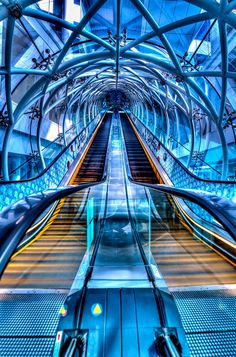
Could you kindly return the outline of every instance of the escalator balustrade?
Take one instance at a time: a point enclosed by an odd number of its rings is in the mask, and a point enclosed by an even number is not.
[[[31,244],[18,252],[11,260],[0,282],[0,288],[69,288],[77,271],[86,250],[86,215],[83,215],[84,205],[86,205],[88,190],[85,190],[72,195],[60,202],[46,226],[39,233]],[[106,115],[82,163],[70,182],[70,184],[76,185],[93,182],[97,182],[102,179],[106,156],[107,146],[111,122],[111,117]]]
[[[172,198],[160,193],[150,190],[152,201],[159,214],[160,219],[152,220],[152,234],[151,248],[152,254],[169,286],[191,286],[217,284],[231,284],[236,282],[236,272],[232,264],[225,259],[195,235],[192,229],[187,226],[177,209]],[[122,114],[121,120],[128,159],[132,176],[135,181],[140,182],[156,184],[160,183],[157,178],[140,142],[134,131],[130,122],[126,114]],[[143,235],[143,242],[148,242],[149,232]]]

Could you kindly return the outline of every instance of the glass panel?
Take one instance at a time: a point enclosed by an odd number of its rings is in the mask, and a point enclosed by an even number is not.
[[[236,270],[233,268],[235,256],[235,241],[211,215],[198,205],[185,200],[178,199],[151,189],[141,187],[131,184],[129,186],[129,204],[133,219],[135,220],[135,230],[139,235],[149,266],[156,265],[160,273],[169,287],[186,286],[192,286],[222,284],[233,284],[236,276]]]
[[[220,171],[222,166],[222,146],[220,143],[220,139],[214,123],[210,120],[210,128],[207,137],[209,141],[202,139],[199,131],[196,136],[195,146],[192,163],[192,169],[200,168],[199,173],[202,177],[193,176],[173,157],[171,151],[167,149],[168,142],[164,141],[165,137],[167,137],[163,135],[164,129],[157,127],[156,136],[153,135],[137,117],[132,117],[133,120],[141,136],[148,145],[150,149],[160,163],[162,167],[176,187],[199,189],[208,191],[211,186],[211,192],[217,192],[218,195],[224,196],[234,201],[236,194],[236,190],[235,185],[225,181],[221,181]],[[201,145],[207,145],[207,150],[203,152],[203,156],[199,155],[199,147],[201,150]],[[202,178],[210,179],[217,182],[204,181]],[[214,150],[219,153],[214,157]],[[199,130],[200,132],[200,123],[197,123]],[[196,162],[201,164],[199,166],[193,163]],[[160,143],[156,137],[160,138]],[[164,145],[160,144],[164,142]]]
[[[0,22],[0,41],[1,45],[0,54],[0,65],[3,66],[5,65],[5,46],[6,34],[7,22],[7,18]]]
[[[80,280],[88,267],[94,247],[94,241],[100,231],[101,222],[101,218],[104,214],[104,205],[105,201],[103,196],[104,192],[102,185],[97,187],[95,191],[87,189],[74,194],[54,204],[43,213],[29,230],[20,243],[16,252],[11,259],[1,279],[0,286],[10,288],[17,288],[66,289],[79,289]],[[13,270],[17,273],[12,274]]]
[[[53,13],[53,6],[54,0],[41,0],[38,5],[39,5],[39,7],[43,10],[47,12],[49,12]]]
[[[0,76],[0,102],[1,110],[2,110],[4,106],[5,111],[6,110],[5,105],[6,100],[5,85],[5,78],[4,76]]]
[[[14,183],[10,182],[8,183],[4,182],[4,183],[0,185],[0,210],[24,197],[33,193],[38,192],[59,186],[60,183],[67,172],[69,167],[72,163],[82,152],[84,147],[88,141],[96,127],[99,120],[99,116],[90,122],[88,127],[81,131],[78,137],[73,144],[68,146],[63,154],[57,160],[54,164],[45,171],[43,175],[29,180],[25,182]],[[24,168],[28,175],[31,175],[31,166],[27,167],[27,162]],[[17,170],[12,174],[16,174]],[[21,169],[21,166],[18,168]]]
[[[197,14],[200,13],[201,9],[196,6],[192,4],[186,4],[186,2],[182,0],[174,1],[162,0],[158,0],[160,1],[154,1],[149,3],[149,7],[148,7],[151,14],[156,14],[155,18],[160,27],[168,24]],[[180,29],[179,31],[181,32],[182,36],[186,33]]]
[[[13,108],[15,109],[23,97],[28,95],[28,100],[32,94],[32,89],[36,82],[40,81],[40,76],[32,75],[12,75],[11,77],[12,83],[12,87],[13,89],[12,94]],[[42,88],[43,84],[42,83],[39,87],[38,85],[37,94]],[[28,107],[25,108],[28,110]]]
[[[218,23],[216,19],[212,20],[209,20],[195,24],[197,30],[193,37],[191,35],[191,42],[189,45],[186,58],[187,62],[199,70],[219,70],[221,63],[221,49],[219,39],[219,32]]]
[[[14,31],[13,41],[12,62],[12,66],[22,68],[32,68],[34,63],[32,61],[33,57],[37,57],[40,55],[39,48],[40,42],[39,44],[37,39],[38,35],[36,31],[31,27],[26,18],[22,18],[22,20],[16,21]]]

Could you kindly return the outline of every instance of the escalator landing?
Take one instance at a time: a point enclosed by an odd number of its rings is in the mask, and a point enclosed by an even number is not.
[[[160,327],[160,321],[152,289],[89,289],[87,293],[81,325],[82,330],[88,331],[88,339],[86,357],[95,356],[110,356],[114,357],[127,356],[148,357],[157,356],[154,343],[155,339],[155,330]],[[97,316],[93,316],[93,308],[98,303],[101,313]],[[94,346],[98,347],[98,350],[94,351]]]
[[[0,313],[1,317],[0,334],[0,353],[1,357],[20,356],[30,357],[35,356],[51,356],[55,338],[56,330],[59,320],[59,316],[58,312],[66,298],[68,291],[64,290],[54,290],[52,289],[47,291],[43,290],[36,291],[28,289],[0,289]]]
[[[236,350],[236,327],[235,310],[236,288],[236,284],[229,284],[231,285],[219,286],[215,285],[206,287],[178,287],[169,289],[175,298],[176,303],[182,319],[183,326],[186,332],[186,335],[192,357],[207,356],[227,356],[234,357]]]

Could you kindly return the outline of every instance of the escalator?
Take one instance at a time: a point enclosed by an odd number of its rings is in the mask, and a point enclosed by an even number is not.
[[[220,352],[216,356],[228,355],[234,347],[232,335],[236,334],[233,315],[234,290],[232,282],[235,277],[233,266],[198,239],[186,224],[174,205],[172,198],[140,185],[129,183],[126,158],[122,138],[124,137],[131,174],[140,183],[159,183],[159,179],[135,134],[126,116],[117,114],[105,118],[87,154],[75,173],[72,183],[100,182],[105,164],[107,171],[107,179],[105,183],[71,196],[61,201],[48,224],[32,244],[20,251],[13,257],[2,278],[0,309],[3,318],[0,330],[0,348],[2,356],[50,356],[54,345],[53,357],[76,356],[99,356],[180,357],[189,356],[188,340],[192,356],[213,356],[214,346],[210,339],[216,344]],[[222,340],[224,335],[232,340],[223,351],[217,342]],[[102,214],[94,215],[96,204],[103,207]],[[219,316],[223,324],[217,326],[215,316]],[[85,206],[90,207],[86,217]],[[87,266],[82,264],[87,256]],[[93,241],[91,251],[87,248]]]
[[[211,249],[200,240],[194,237],[190,228],[186,229],[186,225],[181,218],[173,204],[173,200],[166,195],[151,191],[152,200],[162,220],[152,222],[152,253],[159,266],[164,277],[167,281],[169,286],[196,285],[203,284],[207,286],[211,280],[214,283],[231,284],[235,282],[236,278],[236,273],[230,264],[213,250]],[[121,120],[129,164],[131,173],[135,181],[141,182],[154,183],[158,184],[159,182],[147,157],[138,139],[133,130],[129,120],[124,113]],[[139,171],[138,175],[136,174],[137,166]],[[140,152],[141,159],[138,158]],[[183,275],[183,268],[185,272]]]
[[[22,288],[69,288],[85,251],[86,245],[86,222],[83,216],[83,205],[86,205],[87,192],[81,192],[74,194],[62,201],[57,208],[47,225],[38,235],[31,244],[15,254],[8,266],[0,282],[0,287],[9,288],[16,288],[20,286]],[[101,180],[105,163],[108,139],[110,128],[111,119],[108,115],[104,120],[81,165],[69,183],[75,185],[86,183],[97,182]],[[63,268],[63,273],[57,269]]]
[[[86,206],[90,193],[90,189],[85,189],[60,201],[47,224],[30,243],[24,246],[13,255],[0,281],[0,312],[3,317],[0,329],[0,356],[50,356],[54,341],[55,331],[59,317],[59,311],[67,295],[76,275],[87,248],[87,237]],[[106,115],[93,140],[82,163],[78,167],[69,183],[75,185],[85,183],[98,182],[103,178],[111,120],[111,115]]]
[[[157,178],[143,149],[141,144],[138,140],[132,128],[132,127],[125,114],[121,114],[121,122],[122,120],[123,131],[129,163],[132,176],[135,181],[143,182],[153,184],[158,183]]]
[[[107,114],[103,121],[99,130],[84,160],[83,161],[78,173],[71,184],[76,185],[100,181],[102,179],[106,157],[109,136],[111,123],[111,114]]]
[[[143,245],[147,247],[155,261],[170,291],[174,297],[182,320],[190,350],[191,356],[229,356],[234,355],[235,347],[234,339],[236,334],[233,307],[235,303],[236,293],[235,285],[236,275],[234,264],[218,253],[209,245],[205,244],[193,228],[188,226],[176,207],[172,198],[153,189],[145,188],[146,196],[149,197],[151,218],[144,218],[143,204],[136,211],[136,226],[140,234]],[[136,174],[137,166],[141,172],[143,168],[138,159],[135,163],[136,152],[140,152],[140,143],[127,116],[123,113],[122,120],[123,133],[131,174],[136,182],[160,183],[160,178],[153,179],[155,174],[147,157],[143,151],[141,155],[141,159],[144,169],[143,173]],[[144,230],[145,225],[149,230]]]
[[[109,163],[107,184],[106,205],[102,228],[99,233],[95,248],[81,289],[68,295],[64,305],[68,313],[66,317],[61,317],[54,347],[54,356],[90,356],[103,357],[110,356],[114,357],[127,356],[147,357],[168,356],[180,356],[180,352],[183,348],[183,356],[188,356],[184,332],[173,300],[168,293],[162,293],[156,288],[153,276],[149,268],[136,231],[132,224],[132,219],[127,195],[126,178],[123,163],[120,120],[118,114],[113,114],[109,154]]]

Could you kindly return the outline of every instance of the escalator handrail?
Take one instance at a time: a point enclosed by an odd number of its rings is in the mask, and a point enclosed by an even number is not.
[[[126,171],[127,176],[130,182],[141,186],[150,188],[163,193],[170,194],[173,196],[188,200],[200,206],[204,209],[216,219],[224,228],[226,232],[230,234],[230,235],[236,243],[236,204],[230,200],[205,191],[178,188],[164,184],[151,184],[143,182],[139,182],[133,179],[130,168],[128,156],[125,144],[123,145],[124,149],[124,155]]]
[[[224,184],[231,185],[236,184],[236,181],[230,180],[231,181],[221,180],[210,180],[198,177],[186,168],[180,160],[174,156],[170,150],[150,131],[150,129],[145,126],[138,117],[133,114],[133,115],[145,129],[153,138],[157,140],[157,141],[167,152],[181,167],[187,174],[196,180],[200,181],[201,182],[216,184]],[[133,121],[127,112],[126,114],[130,119],[133,123]]]
[[[12,184],[16,184],[33,181],[43,176],[57,161],[69,148],[80,136],[83,132],[87,130],[88,128],[96,118],[94,118],[87,126],[83,128],[75,138],[66,146],[63,149],[52,161],[46,168],[42,170],[40,174],[31,178],[22,180],[0,181],[0,185]],[[103,120],[103,116],[101,120]]]
[[[104,183],[107,178],[108,158],[109,144],[106,151],[106,157],[103,171],[103,175],[100,181],[92,183],[73,186],[59,187],[30,195],[5,208],[0,214],[0,278],[11,257],[17,248],[18,245],[28,230],[40,215],[54,202],[85,189]]]
[[[132,176],[128,175],[128,178],[130,182],[138,185],[147,187],[154,190],[177,197],[188,200],[200,206],[204,209],[218,221],[222,225],[226,232],[230,234],[230,235],[236,243],[236,204],[230,200],[204,191],[195,190],[178,188],[164,184],[151,184],[143,182],[138,182],[133,179]]]
[[[31,195],[28,196],[5,208],[0,214],[0,230],[1,234],[0,243],[0,276],[1,276],[9,260],[23,237],[27,231],[41,214],[53,203],[72,194],[105,182],[106,176],[101,181],[93,183],[76,186],[59,187]]]

